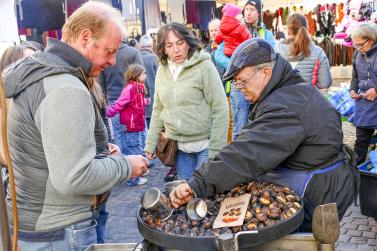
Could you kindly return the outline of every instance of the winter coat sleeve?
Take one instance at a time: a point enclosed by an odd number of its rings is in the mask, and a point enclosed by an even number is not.
[[[59,193],[67,195],[91,195],[103,193],[115,185],[129,178],[132,172],[132,168],[125,155],[110,156],[96,160],[96,145],[94,132],[95,128],[95,110],[90,95],[87,90],[82,89],[75,87],[65,87],[48,94],[38,109],[36,119],[36,124],[41,134],[45,157],[48,165],[49,177],[53,186]]]
[[[358,74],[356,68],[356,63],[357,51],[356,51],[353,56],[352,69],[352,76],[350,84],[350,91],[353,90],[356,92],[358,92],[359,88],[358,84],[359,84]]]
[[[111,118],[124,109],[124,108],[131,100],[131,93],[132,85],[127,85],[125,88],[124,87],[120,96],[113,105],[109,106],[106,111],[107,117]]]
[[[265,30],[265,37],[264,39],[274,48],[276,44],[276,42],[274,37],[272,33],[272,32],[266,29]]]
[[[320,64],[318,72],[318,80],[317,87],[321,89],[330,87],[332,83],[332,79],[329,62],[327,57],[323,50],[321,48],[319,58],[320,60]]]
[[[287,158],[294,153],[299,145],[304,141],[305,135],[305,130],[300,120],[296,114],[282,105],[275,105],[263,108],[264,112],[256,119],[250,123],[241,131],[241,135],[226,146],[222,150],[215,158],[207,160],[203,165],[196,170],[193,177],[189,182],[190,187],[196,192],[197,196],[202,197],[209,196],[226,191],[241,183],[250,181],[272,170],[281,164]]]
[[[220,44],[219,44],[215,52],[215,57],[214,55],[215,61],[216,63],[225,70],[226,70],[227,67],[230,61],[230,58],[225,55],[224,52],[225,43],[223,42]]]
[[[164,108],[162,103],[159,97],[159,85],[163,84],[164,83],[160,83],[159,77],[159,73],[160,69],[159,68],[156,75],[155,86],[155,90],[153,108],[151,117],[150,128],[149,128],[145,146],[144,150],[147,152],[154,153],[156,149],[158,141],[159,134],[164,128],[163,122],[160,118],[161,113]]]
[[[224,41],[223,36],[221,32],[222,31],[219,31],[215,38],[215,42],[218,44],[222,43]]]
[[[221,150],[227,143],[227,137],[229,125],[229,109],[226,97],[221,80],[217,71],[214,65],[210,61],[206,61],[201,68],[204,88],[203,87],[204,96],[211,109],[212,122],[209,141],[209,157],[211,158]]]
[[[238,38],[238,42],[241,43],[251,38],[251,36],[249,32],[249,31],[245,25],[241,24],[239,27]]]

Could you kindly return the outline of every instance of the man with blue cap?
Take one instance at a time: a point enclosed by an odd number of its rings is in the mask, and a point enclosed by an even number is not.
[[[311,231],[311,221],[315,207],[322,204],[336,202],[340,221],[346,210],[356,198],[359,176],[356,166],[353,151],[341,143],[343,138],[340,115],[317,89],[304,81],[298,73],[294,71],[289,63],[278,54],[272,48],[264,39],[249,39],[241,44],[234,53],[223,77],[224,80],[234,79],[234,86],[242,91],[248,101],[254,105],[249,117],[249,122],[241,131],[240,135],[212,159],[210,159],[195,171],[193,178],[186,184],[178,186],[170,195],[173,205],[177,207],[189,201],[195,194],[199,197],[210,197],[217,193],[228,191],[237,185],[255,180],[269,182],[291,187],[304,201],[305,218],[300,231]]]

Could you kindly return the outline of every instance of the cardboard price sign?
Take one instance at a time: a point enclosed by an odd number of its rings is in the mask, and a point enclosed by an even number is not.
[[[231,227],[243,225],[244,220],[247,209],[251,196],[251,194],[246,194],[236,197],[226,198],[221,204],[220,209],[213,226],[214,230],[216,228]]]

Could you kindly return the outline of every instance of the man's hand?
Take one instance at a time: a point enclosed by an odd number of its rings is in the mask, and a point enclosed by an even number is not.
[[[357,100],[361,98],[361,97],[356,91],[352,90],[351,89],[350,93],[349,93],[351,98]]]
[[[121,153],[120,149],[117,145],[109,143],[108,144],[109,150],[109,154],[112,155],[120,155]]]
[[[371,101],[374,101],[377,97],[377,93],[375,89],[376,88],[371,88],[369,89],[368,89],[366,93],[363,94],[364,99]]]
[[[143,175],[147,170],[147,166],[149,165],[149,161],[147,159],[140,155],[128,155],[127,158],[128,160],[131,164],[132,169],[132,173],[130,178],[133,179]]]
[[[156,159],[156,154],[148,152],[145,152],[146,157],[150,160],[154,159],[155,157]]]
[[[194,196],[193,191],[187,183],[179,185],[170,193],[169,197],[173,206],[173,207],[177,208],[191,200]]]

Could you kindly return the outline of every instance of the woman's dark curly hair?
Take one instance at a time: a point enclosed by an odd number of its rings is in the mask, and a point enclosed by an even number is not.
[[[159,29],[157,36],[157,44],[156,49],[157,57],[158,55],[160,61],[163,65],[167,65],[168,56],[165,52],[165,42],[167,35],[169,31],[173,31],[175,35],[179,38],[184,40],[188,43],[189,47],[188,58],[189,58],[193,55],[195,51],[199,51],[202,49],[202,45],[199,39],[200,38],[195,37],[191,31],[184,25],[179,23],[173,22],[172,23],[166,24]]]

